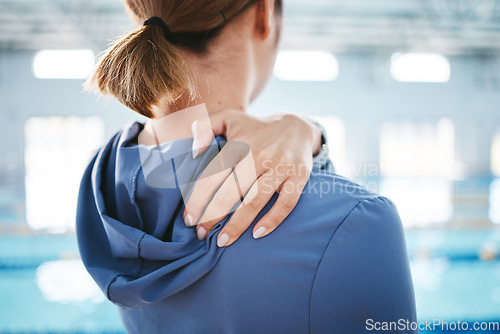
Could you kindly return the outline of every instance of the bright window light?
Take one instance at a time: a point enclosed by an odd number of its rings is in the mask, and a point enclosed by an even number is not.
[[[490,188],[490,194],[489,199],[490,203],[489,212],[489,217],[493,223],[498,224],[500,224],[500,179],[496,179],[491,183]]]
[[[394,79],[401,82],[417,82],[440,83],[445,83],[449,81],[451,71],[449,61],[443,56],[436,54],[422,54],[410,53],[406,54],[396,53],[391,57],[391,73]]]
[[[39,79],[86,79],[91,73],[95,64],[95,57],[92,50],[41,50],[35,56],[33,62],[33,69],[35,77]]]
[[[496,224],[500,224],[500,179],[495,179],[492,183],[490,187],[490,194],[489,199],[490,203],[489,212],[489,216],[492,222]],[[494,136],[491,152],[491,165],[492,171],[495,176],[500,177],[500,133],[498,133]]]
[[[442,118],[436,123],[423,123],[407,122],[383,123],[381,127],[380,136],[380,166],[383,177],[424,177],[449,179],[453,179],[456,171],[455,158],[455,128],[453,122],[448,118]]]
[[[427,227],[432,225],[445,223],[452,218],[454,209],[451,199],[453,190],[451,181],[442,179],[416,178],[384,178],[380,185],[380,193],[394,201],[405,227]]]
[[[81,118],[71,116],[69,117],[33,117],[28,119],[25,124],[25,160],[26,214],[28,226],[34,230],[42,230],[52,233],[61,233],[73,231],[75,225],[77,196],[80,182],[83,172],[93,153],[102,143],[104,139],[104,124],[100,117]]]
[[[494,138],[493,141],[491,151],[491,167],[493,174],[499,177],[500,177],[500,133],[497,133]]]
[[[329,152],[330,158],[335,168],[337,173],[342,175],[346,175],[348,171],[346,160],[346,153],[345,124],[339,117],[331,115],[315,115],[311,117],[319,122],[325,129],[328,140]]]
[[[407,122],[382,123],[380,134],[380,169],[383,177],[380,187],[380,193],[392,199],[398,208],[404,225],[408,227],[422,227],[444,223],[450,220],[454,210],[452,200],[452,181],[455,175],[455,128],[453,122],[448,118],[443,118],[434,123],[408,121]]]
[[[77,304],[89,300],[95,303],[100,303],[105,301],[104,295],[88,273],[80,260],[56,260],[42,263],[36,270],[36,283],[42,294],[47,301],[54,303],[60,303],[64,304],[73,303]]]
[[[328,52],[322,51],[281,51],[278,55],[274,71],[275,76],[281,80],[290,81],[331,81],[337,79],[339,72],[339,67],[338,62],[335,56]]]

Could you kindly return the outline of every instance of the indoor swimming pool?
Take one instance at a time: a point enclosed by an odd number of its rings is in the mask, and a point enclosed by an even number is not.
[[[241,166],[253,159],[260,181],[277,176],[283,194],[273,208],[289,213],[295,202],[285,199],[289,184],[302,190],[303,166],[312,166],[312,153],[321,161],[329,157],[337,173],[394,202],[404,229],[417,310],[417,327],[422,334],[500,334],[500,0],[367,0],[345,1],[323,0],[196,0],[129,1],[103,0],[0,0],[0,302],[0,334],[126,333],[120,313],[96,285],[81,261],[75,234],[76,226],[99,221],[86,215],[93,212],[92,196],[81,197],[77,216],[78,189],[90,160],[113,135],[133,122],[149,122],[108,145],[125,147],[102,151],[92,173],[94,198],[104,198],[98,209],[113,218],[104,221],[106,232],[117,225],[112,256],[142,256],[138,274],[121,269],[103,279],[103,286],[114,284],[111,293],[133,303],[137,300],[131,285],[145,301],[158,296],[158,291],[169,293],[172,283],[198,278],[190,272],[192,242],[178,248],[190,254],[176,264],[169,250],[156,257],[165,245],[147,235],[176,235],[177,227],[149,223],[176,215],[187,206],[185,222],[211,211],[222,218],[217,203],[232,207],[228,187],[235,185],[240,199],[261,184]],[[273,244],[264,262],[251,251],[232,252],[238,268],[226,260],[217,262],[207,256],[196,259],[217,283],[169,298],[168,312],[157,304],[140,312],[125,312],[129,324],[143,332],[189,332],[186,327],[212,332],[209,328],[230,328],[237,334],[247,334],[253,324],[259,333],[274,332],[313,332],[317,321],[320,334],[401,333],[402,328],[363,328],[371,311],[387,316],[409,317],[414,308],[401,239],[393,249],[388,235],[369,223],[390,222],[391,210],[375,206],[357,230],[346,227],[346,235],[367,242],[340,255],[346,241],[321,249],[314,236],[324,237],[329,224],[313,224],[324,213],[311,204],[306,210],[297,241]],[[208,125],[194,112],[167,122],[172,131],[162,131],[165,117],[204,103],[212,127],[231,141],[245,144],[245,159],[238,161],[221,156],[222,165],[231,169],[218,186],[191,198],[201,204],[194,214],[186,201],[175,210],[163,210],[171,199],[158,205],[140,192],[143,182],[151,180],[143,166],[127,172],[135,146],[148,138],[159,147],[165,138],[193,138],[192,153],[203,151],[203,128]],[[358,191],[357,187],[337,187],[337,177],[309,189],[325,212],[343,219],[327,201],[343,192]],[[232,243],[236,226],[248,228],[245,212],[217,237]],[[255,230],[274,233],[266,223],[288,223],[292,219],[263,219]],[[120,289],[121,276],[139,276],[147,278]],[[301,258],[315,284],[312,289],[302,275]],[[104,258],[102,253],[83,252],[87,266],[92,260]],[[81,249],[95,250],[93,232]],[[335,281],[317,279],[325,266]],[[326,306],[313,307],[322,283],[327,289],[318,294]],[[286,261],[269,261],[272,253],[286,256]],[[168,193],[148,188],[155,200]],[[349,278],[337,280],[352,267],[356,269]],[[270,194],[260,187],[259,194],[269,197],[276,189],[274,182]],[[196,179],[204,164],[200,164],[189,181]],[[173,280],[165,279],[165,272],[173,268]],[[328,249],[336,251],[329,268]],[[193,296],[210,305],[203,310]],[[121,193],[127,187],[132,204]],[[202,262],[218,263],[217,271]],[[289,285],[281,277],[301,281]],[[239,294],[228,288],[236,281]],[[296,252],[300,246],[315,253]],[[133,205],[139,215],[128,214]],[[130,183],[119,181],[132,175]],[[204,240],[206,230],[197,229]],[[114,218],[125,218],[122,226]],[[222,252],[212,244],[216,256]],[[244,260],[254,258],[256,266]],[[157,152],[151,151],[153,165]],[[228,279],[233,271],[238,279]]]
[[[16,237],[0,236],[0,294],[4,303],[0,315],[0,333],[124,333],[117,309],[106,300],[87,274],[78,259],[78,252],[74,236],[47,235],[43,236]],[[471,323],[478,321],[500,321],[500,260],[494,256],[500,248],[500,230],[459,230],[453,231],[435,230],[417,231],[407,231],[407,240],[416,295],[419,321],[423,322],[438,319],[445,321],[465,321]],[[452,331],[424,331],[420,333],[455,333]],[[483,331],[480,333],[500,333],[500,331]]]

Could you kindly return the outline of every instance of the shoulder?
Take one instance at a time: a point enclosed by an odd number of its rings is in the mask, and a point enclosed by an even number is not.
[[[345,177],[335,173],[333,169],[327,169],[323,170],[319,169],[313,169],[309,181],[311,189],[317,188],[322,191],[319,194],[326,199],[333,197],[343,196],[350,197],[358,203],[368,199],[374,199],[380,197],[380,195],[353,181]]]
[[[375,229],[376,234],[369,234],[370,237],[380,236],[379,230],[388,229],[402,236],[403,230],[396,207],[391,200],[372,191],[340,175],[324,170],[313,170],[309,180],[305,186],[301,197],[296,209],[292,212],[292,216],[300,220],[307,219],[317,228],[321,228],[327,231],[328,248],[334,247],[347,231],[356,233],[356,242],[361,241],[360,236],[370,229]]]
[[[349,258],[359,261],[362,255],[359,251],[371,249],[377,252],[377,256],[379,260],[384,256],[393,258],[395,254],[400,254],[406,257],[406,247],[405,243],[404,230],[396,207],[391,200],[383,196],[375,195],[374,196],[361,193],[363,197],[358,194],[352,195],[358,202],[345,217],[334,232],[324,253],[323,258],[328,257],[330,252],[336,252],[347,246],[350,249]]]
[[[333,234],[324,255],[341,247],[344,240],[360,246],[356,249],[371,247],[378,250],[385,249],[391,257],[393,251],[403,253],[406,257],[406,249],[404,237],[404,230],[396,207],[392,201],[386,197],[369,192],[366,190],[355,188],[356,192],[347,195],[356,200],[356,203],[348,213]],[[343,184],[339,188],[345,190],[350,185]],[[352,255],[358,255],[355,251]]]
[[[310,315],[312,327],[318,325],[323,326],[318,328],[344,328],[346,332],[364,332],[367,319],[371,319],[389,321],[403,319],[415,320],[416,316],[413,288],[402,225],[396,208],[390,200],[382,196],[375,196],[360,200],[338,227],[326,248],[316,273],[311,295]]]
[[[389,215],[391,210],[397,212],[391,201],[368,189],[344,177],[327,170],[313,170],[309,180],[305,186],[297,208],[310,212],[314,212],[330,226],[335,221],[335,230],[348,219],[350,215],[359,216],[359,211],[369,206],[371,210],[380,211],[383,207]]]

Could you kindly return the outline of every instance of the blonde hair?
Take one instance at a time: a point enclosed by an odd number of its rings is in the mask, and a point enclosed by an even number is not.
[[[94,72],[84,85],[87,90],[100,92],[105,95],[112,95],[127,107],[149,118],[153,118],[152,106],[156,105],[160,100],[172,103],[182,96],[194,97],[196,92],[192,76],[180,48],[186,48],[198,54],[207,53],[207,45],[210,40],[217,36],[227,22],[247,9],[256,0],[126,0],[125,5],[133,21],[142,27],[120,38],[102,54]],[[167,23],[171,33],[167,34],[161,26],[153,25],[142,26],[143,22],[155,16]]]

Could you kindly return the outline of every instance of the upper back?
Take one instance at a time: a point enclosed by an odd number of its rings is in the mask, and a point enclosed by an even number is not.
[[[369,192],[364,188],[331,172],[314,170],[299,202],[287,219],[271,234],[259,240],[253,239],[250,228],[231,247],[221,248],[216,247],[216,237],[228,218],[216,225],[205,240],[198,241],[195,229],[186,227],[182,218],[182,197],[172,189],[152,189],[145,182],[140,169],[132,164],[121,168],[123,181],[117,181],[132,200],[120,205],[121,209],[109,214],[135,231],[142,231],[142,236],[131,237],[125,232],[119,232],[131,240],[139,239],[129,251],[125,245],[111,245],[111,254],[122,262],[121,271],[130,271],[117,276],[106,287],[109,299],[122,306],[121,312],[128,331],[135,333],[329,333],[357,333],[366,331],[370,320],[381,321],[416,320],[414,298],[402,227],[395,207],[388,199]],[[276,199],[276,194],[256,219],[253,224],[271,207]],[[135,248],[138,254],[136,259],[129,255]],[[129,161],[134,153],[124,150]],[[115,193],[113,198],[126,198]],[[131,218],[133,211],[138,218]]]

